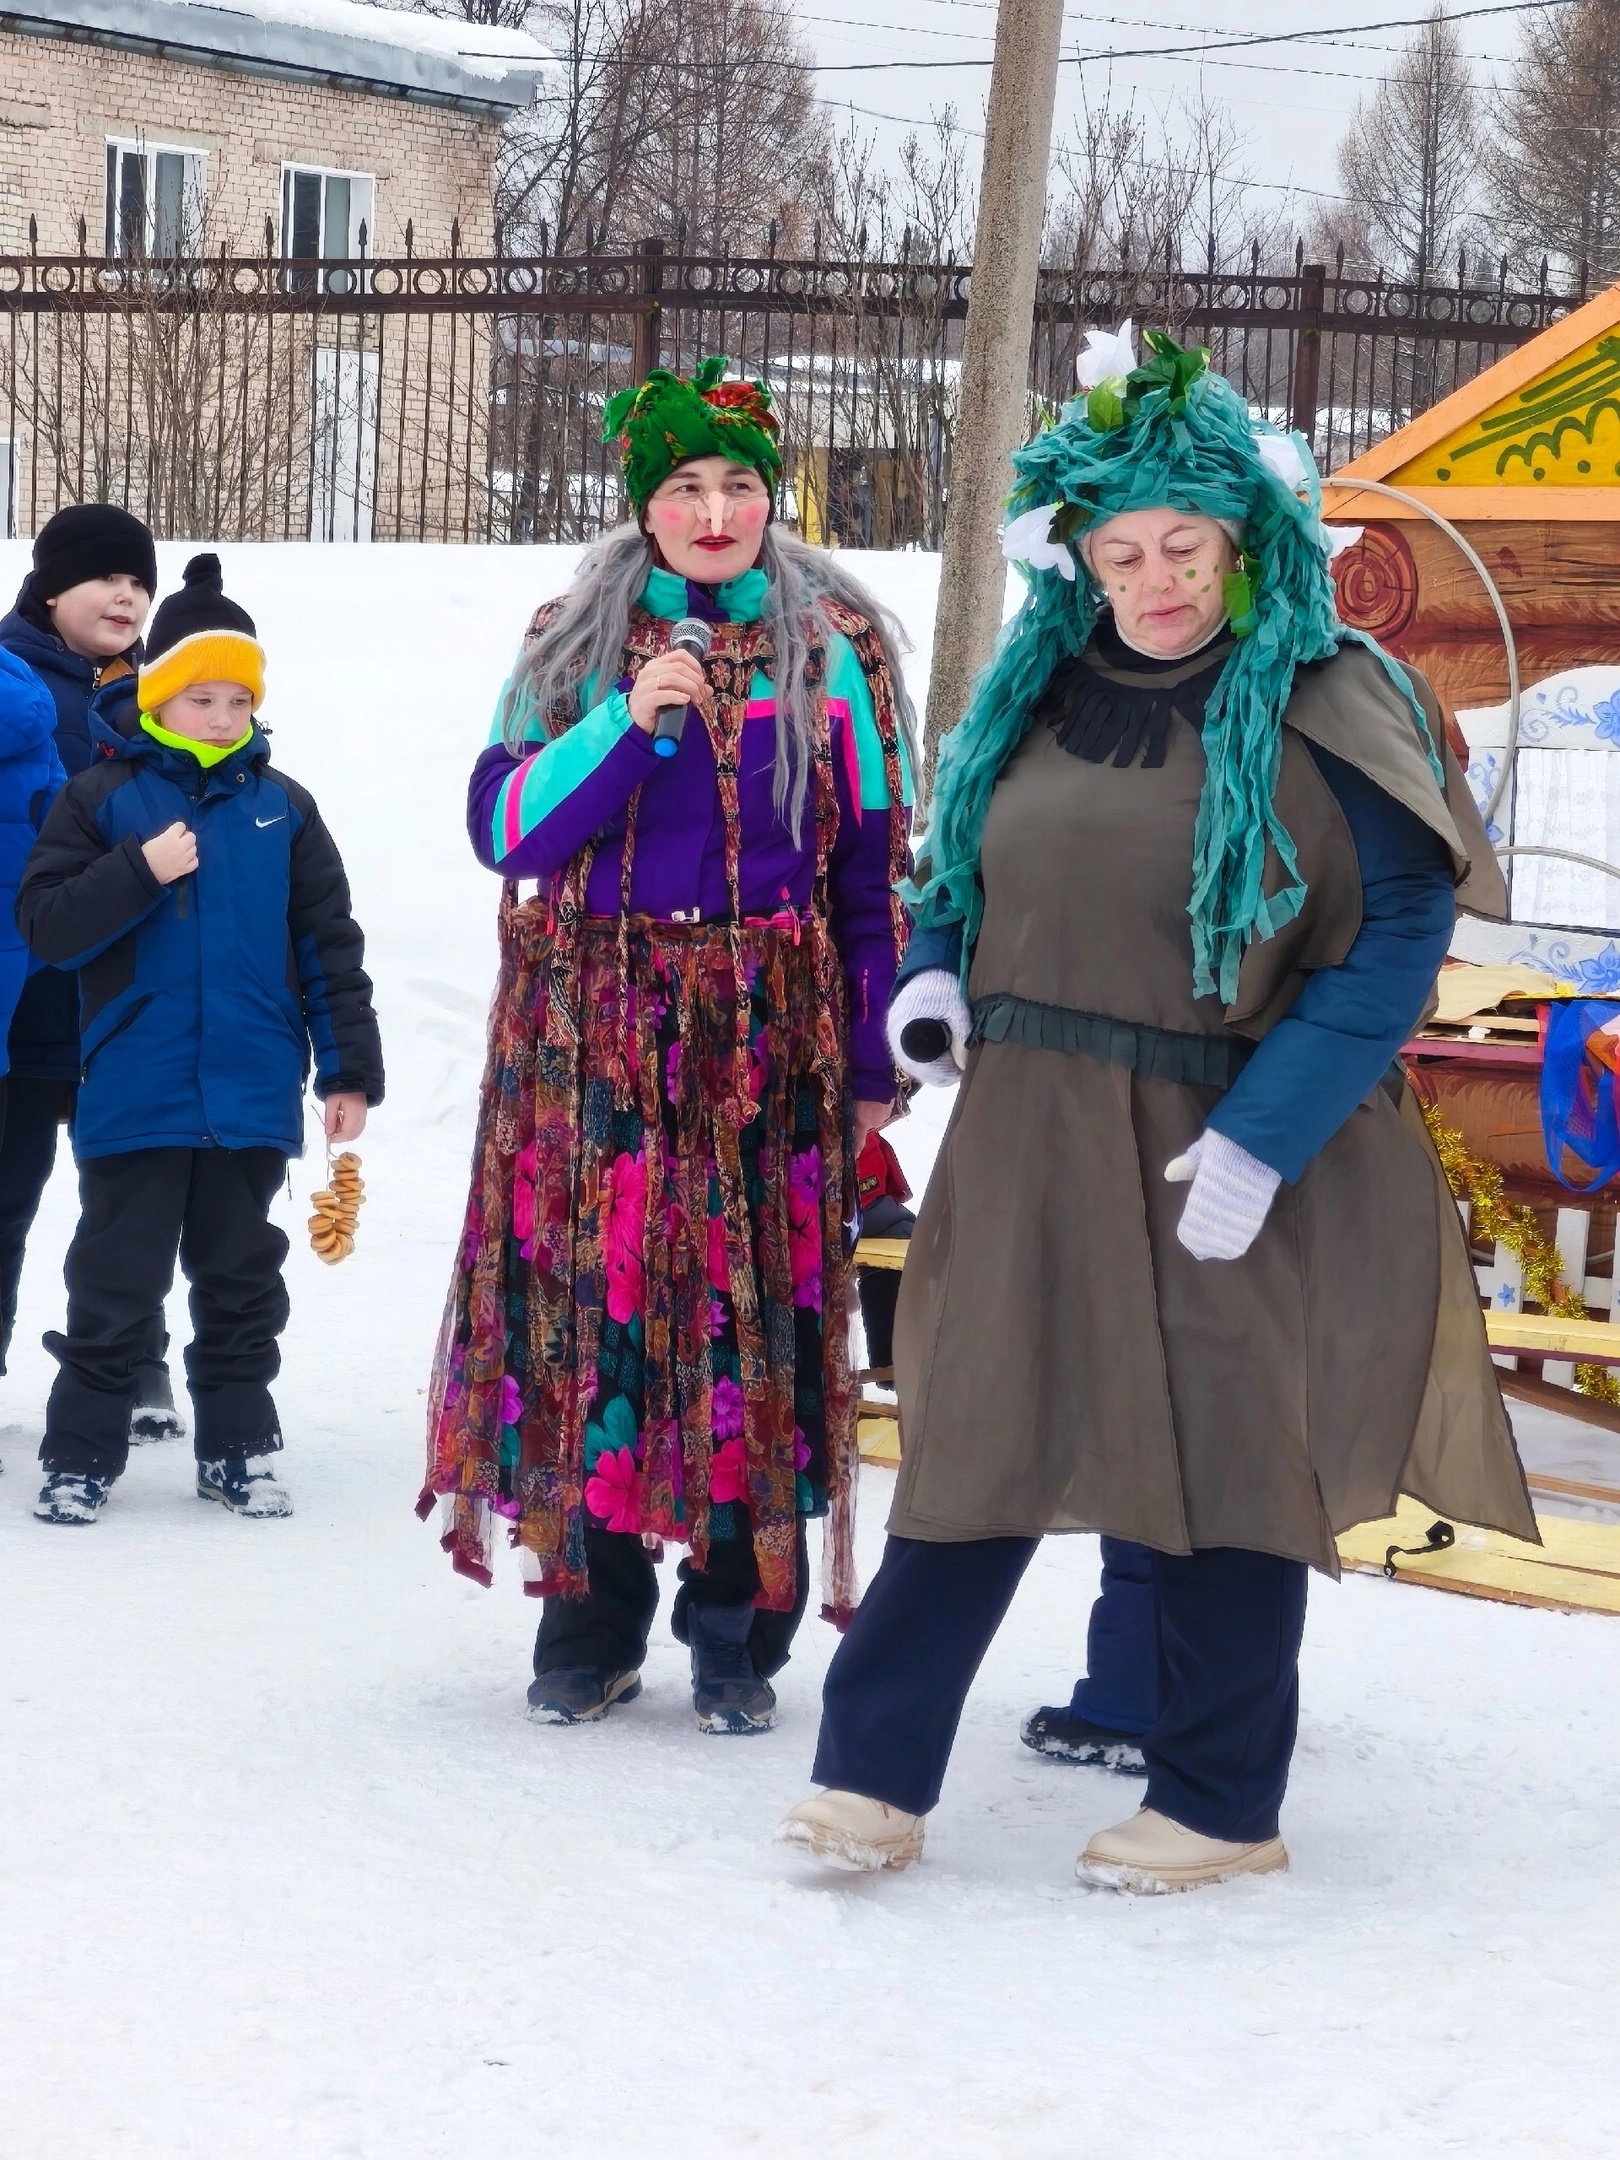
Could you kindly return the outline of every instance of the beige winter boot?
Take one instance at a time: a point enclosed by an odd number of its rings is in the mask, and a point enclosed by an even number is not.
[[[1195,1833],[1146,1806],[1126,1822],[1095,1834],[1077,1860],[1075,1873],[1082,1882],[1138,1894],[1159,1894],[1209,1886],[1237,1876],[1287,1870],[1288,1856],[1280,1837],[1249,1843],[1224,1841]]]
[[[797,1805],[783,1818],[775,1833],[776,1841],[802,1848],[833,1867],[860,1872],[906,1868],[922,1854],[925,1819],[862,1795],[838,1790],[824,1790]]]

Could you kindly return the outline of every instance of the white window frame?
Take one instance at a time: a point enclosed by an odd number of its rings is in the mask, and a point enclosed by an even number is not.
[[[284,159],[281,169],[281,254],[284,260],[293,260],[293,192],[296,178],[315,178],[321,183],[318,239],[315,259],[326,261],[359,261],[374,254],[376,175],[359,170]],[[349,227],[339,246],[328,231],[328,185],[333,180],[350,184]],[[353,273],[326,272],[325,289],[340,291],[350,288],[337,282]],[[366,228],[363,250],[360,228]]]
[[[157,239],[157,160],[162,156],[182,159],[182,241],[198,242],[205,198],[208,151],[196,145],[157,140],[143,136],[108,136],[104,138],[104,186],[106,193],[104,224],[105,251],[109,260],[130,260],[123,247],[123,165],[126,158],[140,158],[145,168],[143,188],[143,260],[154,257]]]

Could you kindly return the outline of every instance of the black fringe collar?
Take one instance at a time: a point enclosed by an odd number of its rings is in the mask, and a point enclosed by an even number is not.
[[[1234,644],[1225,625],[1198,651],[1168,661],[1137,653],[1123,642],[1109,617],[1103,617],[1083,655],[1059,665],[1035,705],[1033,717],[1052,729],[1064,750],[1088,762],[1157,767],[1165,763],[1172,720],[1178,716],[1191,726],[1201,730],[1205,705]]]

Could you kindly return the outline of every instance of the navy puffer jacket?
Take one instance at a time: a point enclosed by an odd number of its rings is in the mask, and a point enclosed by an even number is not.
[[[26,871],[16,911],[28,943],[41,960],[80,971],[83,1065],[73,1131],[80,1160],[158,1146],[266,1146],[295,1155],[303,1144],[302,1093],[313,1055],[316,1093],[357,1092],[374,1104],[383,1098],[383,1069],[371,987],[341,859],[309,793],[270,766],[267,738],[256,728],[244,748],[210,768],[140,731],[67,784],[55,802]],[[162,887],[148,869],[141,846],[180,819],[195,831],[198,872]]]

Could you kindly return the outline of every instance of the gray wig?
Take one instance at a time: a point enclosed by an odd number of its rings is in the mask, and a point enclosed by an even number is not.
[[[777,714],[773,800],[777,814],[800,843],[812,758],[812,705],[805,686],[812,614],[823,600],[838,602],[862,615],[875,630],[892,680],[896,715],[914,788],[921,784],[915,717],[899,662],[910,645],[897,619],[841,568],[836,554],[815,548],[771,525],[764,533],[759,565],[767,575],[769,590],[764,621],[771,641]],[[654,559],[651,543],[634,523],[612,530],[588,550],[555,618],[520,660],[506,688],[501,711],[502,738],[513,752],[534,740],[536,728],[547,737],[576,716],[582,684],[609,685],[619,677],[632,607],[640,597]]]

